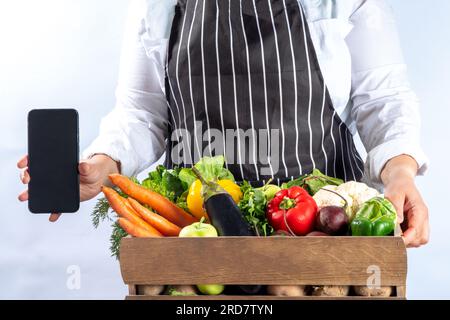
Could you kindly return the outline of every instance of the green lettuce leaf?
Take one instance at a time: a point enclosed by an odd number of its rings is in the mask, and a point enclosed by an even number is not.
[[[198,162],[194,165],[196,169],[200,172],[203,178],[208,181],[227,180],[235,181],[233,174],[229,170],[224,167],[225,163],[225,159],[224,156],[216,156],[214,157],[204,157]],[[191,168],[183,168],[179,171],[178,178],[189,188],[192,183],[197,179]]]
[[[195,168],[201,173],[203,177],[206,181],[226,179],[230,180],[235,181],[234,177],[231,172],[224,167],[225,163],[225,158],[221,154],[220,156],[208,157],[203,158],[195,164]]]
[[[178,174],[179,179],[189,187],[197,178],[193,172],[191,168],[182,168],[180,171],[179,176]]]
[[[188,185],[182,181],[179,177],[180,169],[178,168],[171,170],[166,169],[164,166],[160,165],[153,171],[149,173],[148,178],[142,181],[142,186],[160,194],[166,197],[171,201],[176,203],[178,198],[188,189]]]

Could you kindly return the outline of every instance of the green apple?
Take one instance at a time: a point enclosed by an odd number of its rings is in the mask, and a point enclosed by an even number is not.
[[[281,189],[279,186],[271,184],[268,184],[258,189],[264,193],[264,194],[268,202],[272,200],[275,196]]]
[[[204,223],[202,218],[202,220],[201,221],[185,227],[180,231],[179,236],[180,237],[218,237],[218,234],[216,228],[210,224]]]
[[[208,295],[218,295],[222,293],[224,291],[225,287],[224,285],[216,284],[210,284],[208,285],[197,285],[198,290],[203,294]]]
[[[204,218],[202,218],[201,221],[185,227],[180,231],[179,237],[218,237],[218,233],[214,226],[210,224],[204,223]],[[208,295],[217,295],[221,294],[224,290],[224,285],[216,284],[211,284],[207,285],[197,285],[198,290],[203,294]]]

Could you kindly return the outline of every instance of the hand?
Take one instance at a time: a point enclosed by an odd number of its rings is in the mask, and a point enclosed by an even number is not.
[[[385,187],[385,195],[393,204],[397,211],[399,220],[402,225],[404,232],[403,236],[405,243],[408,247],[419,247],[428,243],[429,239],[429,220],[428,209],[420,193],[415,184],[414,179],[417,173],[417,163],[411,157],[403,155],[390,160],[383,171],[381,176]]]
[[[80,177],[80,201],[86,201],[92,199],[100,193],[102,185],[106,185],[109,184],[108,175],[110,174],[119,172],[119,164],[106,155],[96,155],[90,159],[80,162],[78,169]],[[27,185],[30,181],[30,176],[28,170],[28,156],[24,156],[17,164],[18,168],[22,169],[21,174],[21,179],[22,183]],[[27,201],[29,196],[28,194],[28,190],[26,190],[20,194],[18,198],[21,201]],[[60,215],[59,213],[51,213],[49,220],[52,222],[56,222]]]

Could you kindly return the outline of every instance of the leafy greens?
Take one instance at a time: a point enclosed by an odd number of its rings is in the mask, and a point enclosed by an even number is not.
[[[266,197],[264,193],[261,189],[256,189],[251,186],[249,182],[244,181],[241,186],[241,190],[243,194],[243,198],[238,205],[246,220],[251,226],[255,228],[256,233],[262,236],[268,236],[273,233],[273,229],[268,222],[266,215],[266,208],[267,202]]]
[[[321,189],[326,186],[330,185],[334,185],[338,186],[344,183],[344,181],[340,179],[327,176],[317,169],[314,169],[311,174],[304,175],[298,178],[283,184],[281,186],[283,189],[287,189],[293,186],[299,186],[307,190],[309,194],[313,195]]]

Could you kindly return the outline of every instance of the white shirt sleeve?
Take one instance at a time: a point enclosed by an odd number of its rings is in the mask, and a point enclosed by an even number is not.
[[[428,161],[420,146],[420,125],[419,102],[408,81],[407,70],[402,54],[395,21],[391,9],[384,0],[364,0],[350,18],[354,27],[346,39],[352,58],[352,83],[351,100],[352,106],[351,115],[356,124],[361,139],[368,153],[365,171],[368,179],[375,185],[380,184],[380,174],[386,163],[394,157],[404,154],[412,156],[418,162],[420,175],[424,174],[428,165]]]
[[[97,153],[103,153],[120,162],[122,174],[130,176],[135,175],[145,169],[160,158],[165,150],[165,142],[168,132],[168,107],[164,91],[164,69],[158,59],[150,59],[143,44],[147,27],[145,22],[146,6],[145,1],[135,1],[131,3],[121,60],[119,79],[116,94],[116,106],[101,122],[99,135],[89,147],[83,152],[83,157],[87,158]],[[166,49],[161,48],[161,53]]]

